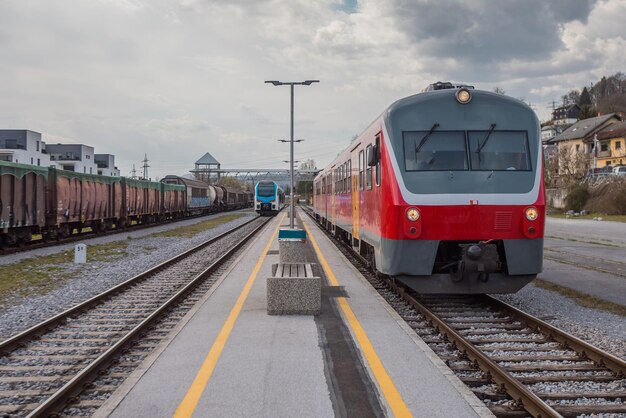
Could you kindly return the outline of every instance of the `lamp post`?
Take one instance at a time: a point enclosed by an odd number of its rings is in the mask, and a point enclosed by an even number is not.
[[[294,161],[294,142],[300,142],[301,140],[294,141],[294,85],[301,85],[308,86],[314,83],[318,83],[320,80],[307,80],[300,82],[284,82],[273,80],[264,81],[275,86],[290,85],[290,142],[290,159],[291,163],[290,167],[291,187],[291,196],[290,219],[290,228],[294,230],[295,206],[293,200],[294,178],[294,171],[293,167]],[[288,142],[284,140],[278,140],[282,142]]]
[[[293,189],[295,186],[295,182],[294,178],[295,176],[294,171],[295,173],[295,166],[299,161],[300,160],[295,160],[291,161],[287,160],[283,160],[283,162],[288,164],[291,163],[291,167],[290,172],[291,176],[290,193],[290,198],[291,204],[293,207],[294,196]],[[279,142],[291,142],[289,141],[279,140]],[[293,142],[300,142],[304,140],[302,140],[296,140]]]

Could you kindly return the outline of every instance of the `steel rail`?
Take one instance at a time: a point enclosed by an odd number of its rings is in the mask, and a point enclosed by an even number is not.
[[[18,348],[26,341],[35,338],[38,334],[46,331],[62,323],[71,315],[85,310],[92,306],[100,303],[109,297],[124,290],[129,287],[147,278],[157,272],[196,252],[230,234],[254,221],[259,218],[255,217],[248,221],[235,227],[213,238],[170,259],[165,261],[150,269],[131,278],[60,313],[13,336],[1,342],[0,343],[0,356],[5,356],[10,354],[10,352]]]
[[[111,364],[116,356],[130,344],[133,339],[151,326],[162,314],[173,306],[205,278],[211,274],[248,241],[273,218],[269,218],[261,224],[202,272],[193,279],[117,342],[89,364],[57,391],[30,413],[27,417],[41,417],[58,416],[64,407],[72,402],[83,391],[85,386],[92,378]]]
[[[14,254],[45,248],[60,246],[87,239],[93,239],[111,235],[120,234],[126,232],[131,232],[140,231],[146,229],[193,219],[227,213],[239,211],[243,209],[233,209],[225,211],[206,214],[192,215],[181,218],[172,218],[153,223],[139,223],[132,225],[128,225],[122,228],[114,228],[109,230],[103,231],[79,232],[75,234],[71,234],[65,238],[46,239],[41,238],[22,243],[3,247],[0,244],[0,256]]]
[[[598,364],[607,368],[616,373],[618,377],[626,377],[626,361],[620,358],[602,350],[574,336],[563,331],[540,319],[530,315],[505,302],[489,296],[484,296],[488,303],[494,304],[507,310],[523,322],[530,328],[534,328],[540,333],[548,336],[570,349],[574,350],[583,357],[593,361]]]
[[[445,336],[452,343],[466,356],[472,361],[474,361],[483,372],[501,388],[507,392],[518,404],[534,417],[563,417],[559,413],[531,391],[523,384],[494,362],[428,309],[412,297],[402,288],[396,285],[392,279],[388,279],[387,283],[403,300],[431,321],[436,329]]]

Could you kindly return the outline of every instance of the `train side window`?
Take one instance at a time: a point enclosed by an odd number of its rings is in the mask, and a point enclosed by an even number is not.
[[[373,167],[368,164],[366,167],[366,184],[367,190],[371,190],[372,188],[372,168]],[[372,145],[368,145],[366,148],[366,154],[367,156],[366,161],[370,161],[371,155],[373,151],[373,149]]]
[[[376,167],[376,175],[375,180],[376,186],[380,186],[381,176],[381,157],[380,138],[381,138],[379,133],[376,137],[376,141],[375,152],[377,153],[376,160],[377,160]]]
[[[342,191],[345,193],[347,190],[347,180],[346,182],[347,176],[347,163],[344,163],[342,166]]]
[[[359,190],[363,190],[363,180],[364,180],[363,176],[364,158],[364,153],[362,149],[359,153]]]

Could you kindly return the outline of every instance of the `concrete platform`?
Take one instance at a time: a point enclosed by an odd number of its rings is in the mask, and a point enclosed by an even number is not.
[[[397,315],[306,217],[302,215],[311,239],[317,243],[332,277],[340,286],[323,286],[322,314],[318,316],[271,316],[266,313],[266,277],[271,276],[271,265],[278,262],[276,233],[279,223],[286,224],[288,219],[281,213],[222,277],[210,295],[206,295],[173,333],[173,338],[156,350],[95,415],[119,417],[224,416],[303,417],[356,416],[407,416],[452,417],[492,416],[484,404],[471,393]],[[317,262],[311,252],[304,255],[306,262]]]

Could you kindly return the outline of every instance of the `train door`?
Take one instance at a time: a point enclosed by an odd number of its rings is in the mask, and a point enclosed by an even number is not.
[[[335,196],[336,190],[336,180],[337,182],[336,168],[332,167],[329,175],[330,179],[330,194],[331,216],[331,225],[332,223],[331,231],[335,231],[336,219],[336,200]]]
[[[363,151],[360,151],[358,155],[358,176],[356,172],[352,177],[352,230],[353,240],[352,244],[354,245],[356,240],[360,240],[359,221],[359,212],[360,208],[359,199],[359,191],[362,184],[362,169]],[[351,159],[352,162],[352,156]]]
[[[322,189],[323,199],[324,209],[323,207],[324,213],[324,218],[325,222],[328,222],[329,217],[328,216],[328,199],[327,192],[328,194],[327,187],[327,176],[325,175],[322,180]]]

